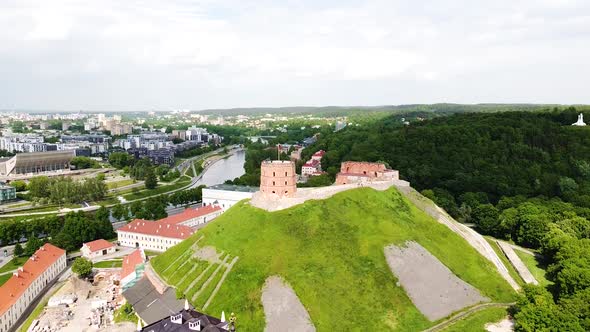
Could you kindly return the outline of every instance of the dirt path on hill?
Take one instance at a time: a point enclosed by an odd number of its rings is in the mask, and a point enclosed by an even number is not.
[[[410,187],[397,186],[397,189],[407,198],[419,208],[463,238],[483,256],[493,263],[502,277],[509,283],[514,290],[519,291],[521,288],[509,273],[507,268],[490,245],[483,236],[472,229],[456,221],[442,209],[414,189]]]
[[[436,325],[423,331],[424,332],[430,332],[441,331],[459,321],[466,318],[471,315],[478,312],[489,308],[493,308],[497,307],[502,308],[508,308],[516,303],[486,303],[484,304],[480,304],[473,307],[467,310],[457,314],[444,321],[443,321]]]
[[[530,271],[516,253],[511,245],[505,242],[501,241],[495,241],[500,247],[502,251],[503,251],[510,262],[514,267],[518,273],[526,283],[531,284],[538,285],[538,283]]]
[[[419,244],[409,240],[402,246],[389,245],[384,249],[386,260],[390,268],[413,303],[430,321],[436,321],[464,308],[483,302],[490,302],[489,298],[482,296],[476,288],[459,278],[435,257]]]
[[[284,332],[315,332],[316,330],[312,323],[308,313],[291,287],[284,283],[280,277],[276,276],[271,276],[266,281],[262,293],[262,302],[264,309],[266,320],[265,332],[283,331]]]

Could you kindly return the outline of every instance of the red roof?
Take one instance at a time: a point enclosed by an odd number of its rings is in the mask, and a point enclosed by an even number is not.
[[[145,255],[142,249],[135,249],[132,253],[128,255],[123,259],[122,266],[121,279],[123,279],[135,271],[136,266],[139,264],[145,263]]]
[[[168,224],[173,224],[175,225],[189,220],[195,218],[207,215],[222,210],[220,206],[214,205],[210,205],[194,209],[188,208],[181,213],[162,219],[157,222]]]
[[[312,155],[318,157],[323,157],[325,153],[325,151],[324,150],[320,150],[316,152]]]
[[[114,247],[114,244],[103,239],[99,239],[97,240],[85,243],[83,245],[89,248],[90,252],[94,252],[109,248]]]
[[[320,162],[319,160],[312,159],[310,160],[303,165],[303,166],[308,167],[314,167],[314,168],[318,166],[319,166]]]
[[[179,239],[185,239],[192,235],[193,231],[190,227],[182,225],[177,225],[168,223],[164,223],[156,221],[151,221],[139,219],[134,220],[116,231],[122,231],[148,235]]]
[[[19,298],[36,279],[62,256],[66,254],[66,251],[53,245],[46,243],[31,256],[22,267],[22,271],[17,269],[18,276],[13,274],[9,280],[5,284],[0,287],[0,315],[4,314]]]

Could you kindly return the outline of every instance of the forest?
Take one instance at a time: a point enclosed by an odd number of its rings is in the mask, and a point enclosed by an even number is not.
[[[324,132],[317,142],[304,151],[303,160],[319,149],[327,151],[321,163],[331,177],[335,176],[342,161],[383,161],[399,171],[401,176],[460,221],[474,224],[481,233],[509,240],[540,252],[547,267],[547,277],[553,284],[546,288],[539,286],[527,286],[521,300],[512,309],[518,331],[554,330],[559,331],[590,331],[590,200],[590,127],[571,127],[580,112],[572,107],[564,110],[557,109],[529,112],[465,113],[413,122],[408,126],[401,125],[399,117],[391,116],[382,121],[333,133]]]

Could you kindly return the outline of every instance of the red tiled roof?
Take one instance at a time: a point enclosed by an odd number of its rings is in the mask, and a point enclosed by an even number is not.
[[[320,150],[316,152],[312,155],[315,156],[324,156],[325,152],[324,150]]]
[[[19,298],[34,281],[63,255],[65,255],[66,251],[51,244],[47,243],[35,252],[35,254],[28,259],[22,267],[22,271],[18,270],[18,276],[13,274],[9,280],[5,284],[0,287],[0,315],[4,314]]]
[[[173,224],[175,225],[191,219],[207,215],[222,210],[220,206],[214,205],[210,205],[194,209],[189,208],[185,209],[182,213],[167,217],[158,221],[159,222],[167,224]]]
[[[191,228],[187,226],[181,225],[176,225],[168,223],[163,223],[155,221],[149,221],[140,219],[136,219],[128,224],[118,229],[117,231],[122,231],[147,235],[167,237],[167,238],[184,239],[188,238],[193,232]]]
[[[122,266],[121,279],[123,279],[135,271],[136,266],[139,264],[145,263],[144,254],[142,249],[135,249],[132,253],[128,255],[123,259]]]
[[[310,160],[303,165],[303,166],[310,167],[317,167],[320,163],[320,161],[318,160],[312,159]]]
[[[94,252],[109,248],[114,247],[114,244],[103,239],[100,239],[93,241],[82,244],[87,247],[88,247],[91,252]]]

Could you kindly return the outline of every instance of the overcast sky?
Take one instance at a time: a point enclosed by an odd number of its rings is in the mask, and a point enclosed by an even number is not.
[[[477,1],[461,0],[383,1],[315,0],[291,1],[207,0],[199,1],[177,0],[156,1],[116,0],[77,1],[55,0],[0,0],[0,108],[82,110],[157,110],[269,106],[371,105],[444,102],[475,103],[485,102],[590,103],[590,0],[509,0]]]

